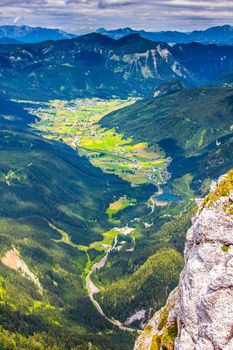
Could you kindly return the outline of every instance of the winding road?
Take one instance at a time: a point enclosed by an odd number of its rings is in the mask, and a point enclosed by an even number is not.
[[[91,275],[98,270],[102,269],[106,265],[109,253],[117,246],[118,242],[118,236],[116,236],[113,246],[109,248],[109,249],[105,256],[98,262],[93,265],[90,272],[89,273],[86,278],[86,286],[88,293],[90,299],[93,304],[100,315],[101,315],[109,322],[113,325],[119,328],[120,330],[133,333],[138,332],[139,332],[139,330],[132,328],[127,327],[121,322],[113,318],[109,318],[104,312],[102,308],[99,303],[95,300],[94,295],[100,292],[99,288],[97,287],[91,279]]]

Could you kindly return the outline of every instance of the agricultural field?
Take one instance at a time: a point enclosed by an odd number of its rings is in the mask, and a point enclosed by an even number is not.
[[[146,142],[135,143],[132,138],[125,138],[123,134],[118,133],[115,128],[108,129],[101,127],[99,123],[102,118],[115,110],[119,110],[136,102],[136,99],[122,100],[112,100],[108,101],[97,99],[79,99],[70,102],[57,100],[41,105],[35,104],[30,108],[30,112],[37,116],[39,120],[33,127],[43,132],[47,138],[61,141],[69,145],[78,151],[79,155],[86,156],[94,166],[101,168],[104,172],[114,174],[136,186],[148,183],[159,184],[166,182],[169,177],[167,170],[169,159],[166,159],[163,152],[159,148],[153,147],[149,147]]]

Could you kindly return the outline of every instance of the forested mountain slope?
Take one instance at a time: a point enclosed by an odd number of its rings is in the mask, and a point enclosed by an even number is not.
[[[0,193],[1,197],[0,222],[1,261],[0,266],[0,322],[2,327],[0,331],[0,347],[12,349],[13,343],[17,349],[86,349],[90,343],[94,349],[130,349],[132,345],[132,336],[120,334],[98,314],[88,297],[85,288],[85,271],[89,259],[85,251],[77,245],[88,245],[102,239],[102,233],[110,228],[107,220],[106,209],[115,196],[120,196],[122,192],[131,191],[130,185],[114,176],[108,175],[95,168],[84,158],[80,157],[71,149],[65,145],[44,139],[34,132],[28,125],[35,119],[17,104],[1,100],[0,123]],[[91,259],[95,259],[97,253],[94,248],[90,253]],[[100,331],[102,335],[96,336]]]
[[[171,46],[165,43],[152,42],[135,34],[127,36],[117,41],[96,33],[92,33],[81,37],[68,40],[51,41],[35,44],[13,45],[1,45],[0,50],[1,96],[24,99],[47,100],[56,98],[65,99],[94,96],[106,98],[118,97],[125,98],[129,96],[146,96],[155,88],[162,83],[177,79],[189,86],[211,83],[233,68],[233,47],[227,46],[220,47],[213,45],[203,45],[194,43]]]
[[[210,181],[233,166],[233,146],[232,123],[233,92],[232,88],[210,87],[187,89],[177,83],[164,85],[154,91],[150,98],[140,101],[122,110],[114,112],[101,119],[101,125],[108,128],[115,127],[117,131],[134,138],[135,142],[145,139],[151,144],[159,144],[162,150],[173,159],[168,169],[171,173],[171,178],[164,187],[164,191],[168,189],[168,205],[161,207],[158,202],[150,222],[154,223],[151,228],[144,228],[144,236],[136,246],[130,261],[122,254],[120,262],[115,255],[111,257],[109,267],[97,274],[97,280],[105,286],[99,300],[103,302],[109,313],[125,319],[138,321],[145,310],[157,310],[162,300],[161,295],[165,295],[176,280],[179,268],[182,264],[181,255],[183,247],[185,232],[189,227],[191,218],[194,213],[195,203],[194,197],[204,196],[209,189]],[[175,203],[169,202],[169,194],[171,190],[175,193],[180,195],[182,200]]]
[[[134,137],[137,141],[145,138],[150,143],[158,143],[165,150],[167,154],[173,158],[170,168],[174,178],[191,172],[197,181],[214,174],[220,174],[223,169],[231,164],[232,160],[230,151],[232,148],[232,126],[233,104],[233,89],[229,87],[208,87],[189,89],[179,86],[180,91],[169,92],[173,84],[169,84],[155,90],[152,97],[138,102],[133,105],[122,110],[114,112],[104,118],[102,122],[105,127],[115,127],[120,131],[126,134]]]

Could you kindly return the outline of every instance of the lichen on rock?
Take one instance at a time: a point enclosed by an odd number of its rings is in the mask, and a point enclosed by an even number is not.
[[[174,348],[174,342],[177,335],[177,322],[175,308],[176,310],[176,304],[178,297],[178,289],[175,289],[170,295],[165,306],[161,310],[157,312],[146,327],[137,340],[135,344],[135,350],[160,350],[161,346],[164,349],[170,350]]]

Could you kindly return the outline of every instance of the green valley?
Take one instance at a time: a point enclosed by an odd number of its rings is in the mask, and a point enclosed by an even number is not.
[[[89,163],[85,157],[79,157],[73,149],[59,142],[43,138],[27,125],[34,121],[34,117],[25,111],[20,104],[2,100],[0,116],[0,194],[2,199],[0,213],[0,223],[1,227],[0,238],[1,243],[0,284],[0,339],[1,348],[30,349],[86,349],[91,346],[95,349],[130,349],[133,343],[134,336],[126,334],[104,320],[92,304],[86,292],[84,280],[94,262],[99,260],[105,253],[105,245],[111,245],[118,232],[112,231],[106,211],[115,198],[121,198],[124,193],[132,197],[133,193],[130,184],[110,174],[106,174]],[[121,342],[116,340],[121,333]],[[135,193],[137,198],[141,195]]]
[[[1,268],[5,271],[11,264],[9,258],[18,252],[18,258],[29,267],[28,276],[36,276],[44,293],[33,296],[34,287],[26,287],[19,294],[20,301],[26,295],[26,300],[20,307],[16,301],[14,308],[22,313],[22,318],[28,313],[46,324],[49,330],[46,334],[50,337],[52,329],[56,335],[63,333],[58,330],[70,328],[69,343],[84,349],[89,342],[98,349],[130,349],[136,334],[133,330],[141,329],[144,324],[158,308],[162,306],[169,293],[177,284],[183,264],[182,254],[185,235],[196,207],[195,197],[197,193],[203,194],[207,191],[212,175],[206,164],[208,157],[217,159],[231,149],[231,138],[226,138],[231,132],[231,89],[217,88],[188,89],[176,84],[174,89],[164,86],[164,96],[142,100],[131,99],[123,100],[116,99],[106,100],[95,98],[66,101],[54,100],[48,102],[16,101],[8,102],[0,123],[8,130],[2,130],[2,165],[0,177],[5,199],[2,209],[2,225],[14,221],[14,230],[22,233],[13,239],[8,235],[9,225],[3,232],[5,247],[1,258],[8,263]],[[198,118],[198,113],[205,113],[204,106],[206,99],[214,100],[219,93],[222,100],[221,111],[226,114],[221,127],[217,127],[219,111],[212,118],[212,126],[208,129],[203,117]],[[5,272],[0,275],[3,279],[3,302],[11,305],[13,300],[7,286],[12,280]],[[203,173],[207,167],[209,176],[203,175],[205,179],[197,189],[197,172],[192,170],[192,162],[198,162]],[[115,336],[123,331],[122,345],[112,342]],[[41,330],[44,325],[34,329],[43,344]],[[9,329],[4,322],[4,332],[15,332],[16,326]],[[184,98],[187,102],[185,111],[179,109]],[[17,129],[11,124],[14,117],[18,124]],[[21,279],[20,271],[17,271],[17,285]],[[89,329],[94,329],[96,333],[90,336]],[[194,106],[194,101],[199,101],[200,105]],[[66,350],[66,341],[61,337]],[[29,331],[25,336],[33,336]],[[86,318],[82,315],[87,309]],[[205,114],[208,120],[212,116]],[[8,214],[14,211],[14,217]]]
[[[33,115],[38,119],[31,125],[35,131],[46,139],[70,146],[83,158],[87,158],[95,168],[100,168],[105,174],[114,175],[125,181],[125,192],[121,191],[121,195],[115,194],[112,201],[106,204],[105,213],[109,228],[98,232],[101,237],[87,244],[83,244],[65,230],[50,223],[50,227],[60,233],[61,237],[53,241],[58,244],[65,244],[85,254],[87,260],[81,276],[84,290],[87,289],[95,306],[97,299],[101,309],[107,320],[113,317],[122,328],[137,307],[136,300],[141,307],[154,309],[163,303],[166,294],[161,287],[161,294],[156,293],[157,303],[151,298],[149,307],[146,301],[147,295],[140,286],[147,288],[158,263],[158,268],[162,273],[170,265],[171,272],[164,287],[169,292],[176,283],[182,264],[182,258],[178,250],[182,242],[177,247],[173,237],[169,236],[165,228],[166,224],[175,220],[180,221],[181,215],[186,214],[194,207],[194,197],[190,184],[193,178],[187,176],[169,184],[170,174],[167,169],[171,161],[166,155],[163,149],[156,144],[150,145],[142,140],[135,143],[134,139],[117,132],[114,127],[106,128],[101,126],[102,119],[108,114],[124,112],[129,106],[136,106],[139,102],[133,99],[125,100],[78,99],[73,101],[65,101],[57,100],[46,103],[41,103],[29,101],[18,101]],[[129,292],[137,283],[139,287],[135,300],[121,303],[112,300],[112,297],[121,299],[122,295],[126,296],[124,286],[129,285]],[[158,238],[157,232],[160,228],[165,231],[164,237]],[[143,268],[144,264],[153,266],[153,269]],[[181,224],[187,226],[190,217]],[[133,274],[135,278],[128,279],[128,274]],[[150,314],[145,311],[144,318],[148,318]],[[177,269],[171,269],[177,261]],[[150,263],[146,260],[151,256]],[[96,291],[96,296],[91,295]]]
[[[116,110],[122,109],[136,102],[135,100],[112,100],[88,99],[81,99],[72,101],[53,101],[38,108],[37,103],[31,112],[41,119],[35,125],[36,129],[41,130],[47,138],[61,141],[78,150],[79,155],[85,155],[91,162],[95,166],[100,168],[105,172],[115,174],[134,185],[138,185],[148,183],[161,184],[167,181],[169,177],[167,170],[167,166],[169,161],[162,150],[155,146],[148,147],[147,142],[134,143],[132,138],[124,138],[124,135],[116,132],[114,128],[108,129],[102,128],[99,124],[100,120],[107,114]]]
[[[205,246],[214,246],[211,261],[206,249],[207,266],[213,266],[209,277],[209,270],[200,262],[200,255],[187,269],[191,272],[184,284],[190,284],[190,278],[199,273],[199,264],[202,265],[201,281],[210,278],[210,285],[232,288],[231,281],[225,278],[226,267],[231,265],[233,239],[228,221],[226,225],[219,223],[215,216],[216,200],[228,194],[219,219],[233,212],[232,172],[217,186],[213,181],[233,168],[233,26],[214,27],[191,34],[164,30],[156,34],[170,38],[165,42],[152,41],[148,39],[153,33],[126,28],[110,31],[103,28],[84,35],[70,35],[62,30],[64,25],[74,29],[84,21],[80,32],[94,27],[95,24],[117,23],[123,12],[124,22],[128,22],[128,13],[136,25],[145,16],[144,10],[155,1],[114,1],[22,0],[15,13],[16,1],[4,0],[2,20],[16,25],[0,26],[0,350],[133,350],[136,338],[145,327],[146,337],[140,350],[174,350],[174,336],[186,323],[186,312],[183,311],[179,322],[175,319],[175,311],[170,320],[166,307],[159,322],[151,321],[148,328],[147,323],[163,307],[172,290],[178,286],[184,264],[194,252],[190,250],[192,241],[195,254],[201,250],[203,233],[208,225],[209,239]],[[200,336],[200,347],[210,348],[215,342],[202,343],[202,330],[228,323],[225,313],[213,324],[205,317],[190,339]],[[178,9],[169,24],[183,16],[183,7],[168,1],[159,7],[157,21],[166,9]],[[49,28],[59,20],[59,30],[17,25],[17,22],[33,21],[36,26],[50,18]],[[185,303],[194,318],[196,309],[196,296],[189,305],[189,296],[199,289],[193,288]],[[152,322],[158,324],[158,339],[147,343],[148,334],[153,334]],[[217,298],[204,300],[208,308],[216,303],[216,309],[223,303]],[[230,325],[226,332],[229,342],[218,348],[231,347]],[[184,42],[178,38],[191,36],[201,42]],[[199,207],[199,225],[195,217],[193,231],[188,231]],[[216,257],[220,262],[217,275],[213,263]],[[216,246],[212,241],[211,229],[218,240]],[[202,213],[210,209],[204,225]],[[21,38],[33,37],[33,42],[25,42]],[[203,199],[211,187],[211,193],[203,203]],[[191,329],[194,323],[192,317],[187,329]],[[185,236],[189,232],[184,255]],[[137,13],[131,10],[140,3]],[[73,23],[68,20],[74,15],[76,20]],[[182,288],[179,298],[183,297],[185,288]],[[4,37],[8,33],[14,37]]]
[[[165,177],[156,176],[156,170],[168,176],[167,167],[168,161],[159,147],[148,147],[147,142],[136,143],[131,139],[107,129],[100,127],[98,123],[106,113],[125,106],[134,101],[79,100],[75,103],[70,101],[72,112],[65,106],[68,102],[54,101],[47,104],[28,101],[17,102],[3,101],[0,117],[1,148],[0,189],[3,200],[0,213],[2,252],[0,257],[5,264],[0,264],[0,275],[2,279],[1,300],[1,311],[2,337],[5,343],[8,336],[18,347],[35,347],[37,343],[44,349],[46,344],[51,344],[50,348],[67,349],[68,345],[74,349],[86,349],[91,344],[94,349],[131,349],[136,334],[127,334],[117,322],[111,323],[101,315],[92,303],[87,293],[88,277],[93,270],[91,278],[101,293],[107,292],[108,283],[102,283],[94,267],[108,254],[108,258],[102,272],[114,271],[113,258],[118,264],[122,258],[125,263],[126,271],[119,272],[118,277],[121,279],[132,263],[136,270],[146,258],[151,244],[149,236],[154,221],[162,213],[156,210],[154,214],[150,215],[151,209],[148,203],[149,199],[156,191],[155,183],[165,181]],[[107,155],[110,163],[115,162],[118,171],[110,171],[98,161]],[[109,310],[108,301],[99,302],[109,318],[114,317],[118,321],[116,310]],[[87,142],[87,138],[95,145],[95,149],[82,145]],[[134,310],[134,305],[129,305],[126,310],[128,315]],[[146,244],[146,249],[139,254],[140,244]],[[16,268],[15,261],[28,273],[23,275],[21,268]],[[130,174],[124,172],[126,165],[132,169]],[[34,284],[33,280],[39,281],[42,291]],[[170,276],[172,280],[177,281],[177,273]],[[145,230],[144,222],[150,222],[149,228]],[[80,116],[76,103],[82,106]],[[85,122],[85,133],[80,129]],[[100,146],[96,147],[97,141],[101,141]],[[56,118],[54,123],[50,113]],[[172,258],[168,263],[173,264]]]

